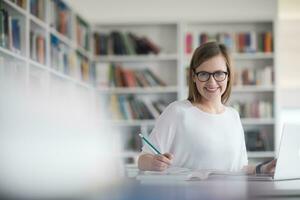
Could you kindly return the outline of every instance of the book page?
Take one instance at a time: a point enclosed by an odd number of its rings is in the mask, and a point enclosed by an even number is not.
[[[147,175],[172,175],[187,174],[193,171],[191,171],[191,170],[187,168],[175,167],[170,167],[165,170],[163,171],[144,171],[144,174]]]

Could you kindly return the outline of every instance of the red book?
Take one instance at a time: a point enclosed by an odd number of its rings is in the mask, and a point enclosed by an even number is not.
[[[192,47],[193,42],[193,38],[191,33],[187,33],[186,36],[186,54],[191,54],[193,49],[193,45]]]
[[[239,52],[242,52],[240,53],[244,52],[245,44],[245,35],[242,33],[240,33],[239,36]]]
[[[132,70],[128,69],[124,70],[126,69],[123,69],[124,85],[127,87],[136,87],[136,83],[134,75]]]
[[[122,87],[124,86],[123,82],[122,71],[123,71],[121,67],[122,66],[116,66],[115,69],[115,74],[116,86],[118,87]]]
[[[59,26],[58,31],[63,34],[66,35],[67,33],[67,13],[64,11],[60,11],[59,14]]]

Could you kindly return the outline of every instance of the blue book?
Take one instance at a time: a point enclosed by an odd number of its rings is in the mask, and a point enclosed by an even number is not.
[[[19,19],[12,19],[12,44],[13,48],[17,50],[21,50],[21,45],[20,43],[21,41],[20,36],[21,38],[20,32]]]

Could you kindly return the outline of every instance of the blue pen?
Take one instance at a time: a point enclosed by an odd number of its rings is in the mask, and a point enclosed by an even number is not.
[[[139,135],[142,139],[143,140],[152,148],[153,151],[154,149],[155,153],[160,154],[161,154],[159,150],[156,150],[158,149],[154,147],[142,134],[139,134]]]

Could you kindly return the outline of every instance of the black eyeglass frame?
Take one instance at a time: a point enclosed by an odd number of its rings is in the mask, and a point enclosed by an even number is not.
[[[202,71],[196,72],[194,71],[195,74],[197,78],[200,82],[207,82],[210,78],[212,75],[214,79],[216,82],[221,82],[225,80],[229,74],[228,72],[219,70],[211,73],[206,71]],[[207,80],[204,81],[199,79],[198,75],[201,73],[207,73],[209,75],[207,79]],[[225,75],[223,80],[217,80],[215,76],[218,72],[219,73],[221,72],[225,74]]]

